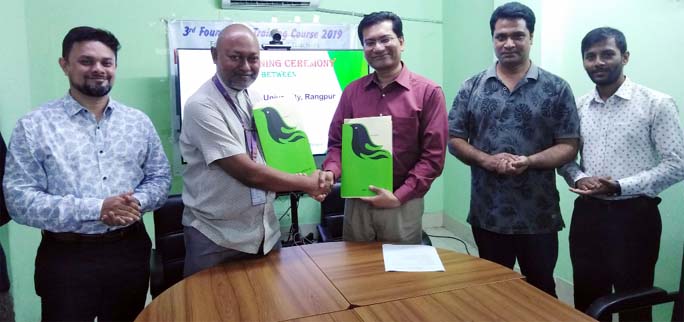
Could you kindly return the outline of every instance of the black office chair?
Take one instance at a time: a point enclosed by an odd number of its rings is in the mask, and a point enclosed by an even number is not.
[[[341,198],[340,191],[341,183],[336,183],[331,187],[331,191],[321,203],[321,223],[316,226],[319,233],[319,242],[323,242],[342,241],[342,233],[344,217],[344,208],[345,200]]]
[[[324,242],[341,241],[342,239],[344,216],[344,206],[345,202],[343,198],[341,198],[340,183],[335,183],[332,187],[330,192],[321,204],[321,223],[316,226],[319,233],[319,242]],[[422,245],[432,245],[430,238],[425,231],[422,231]]]
[[[432,246],[432,244],[431,240],[426,232],[423,229],[422,233],[422,237],[421,244],[423,245],[427,245]]]
[[[682,258],[682,270],[680,278],[679,292],[668,292],[658,287],[644,289],[627,292],[617,293],[602,297],[594,301],[587,310],[587,314],[596,319],[609,314],[656,305],[669,302],[674,302],[672,317],[672,321],[681,322],[684,320],[684,252]]]
[[[184,207],[182,200],[181,195],[170,195],[163,206],[154,212],[155,246],[152,250],[151,263],[150,292],[153,298],[157,296],[165,290],[179,281],[183,279],[183,272],[185,252],[182,218]]]

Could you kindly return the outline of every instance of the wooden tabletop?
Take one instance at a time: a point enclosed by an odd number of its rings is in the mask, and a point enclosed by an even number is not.
[[[445,268],[445,272],[385,272],[382,250],[382,243],[361,243],[339,242],[307,245],[301,247],[310,257],[348,301],[354,306],[362,306],[459,289],[496,282],[523,278],[520,274],[497,264],[476,257],[441,249],[437,250]]]
[[[325,314],[313,316],[297,319],[291,320],[286,321],[288,322],[363,322],[359,316],[352,310],[343,311]]]
[[[452,291],[434,294],[352,309],[363,322],[390,321],[405,321],[409,322],[420,321],[530,321],[595,321],[595,320],[539,290],[522,280],[509,280]]]
[[[137,317],[136,321],[278,321],[315,322],[436,321],[592,321],[589,317],[549,296],[524,282],[521,275],[507,268],[479,258],[446,250],[437,249],[446,272],[385,272],[381,243],[360,243],[338,242],[283,248],[264,257],[217,266],[190,276],[162,293]]]
[[[348,309],[350,305],[303,251],[298,247],[288,247],[271,253],[262,258],[237,262],[219,266],[197,273],[181,281],[161,294],[137,317],[137,321],[279,321],[327,313]]]

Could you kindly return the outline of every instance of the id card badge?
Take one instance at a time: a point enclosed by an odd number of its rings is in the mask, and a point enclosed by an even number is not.
[[[259,164],[266,164],[263,158],[259,152],[259,148],[256,142],[255,131],[246,129],[244,130],[247,147],[247,152],[253,161]],[[251,200],[253,206],[261,205],[266,203],[266,198],[267,192],[263,190],[255,188],[250,188],[250,192]]]
[[[255,188],[250,188],[250,192],[252,204],[254,206],[261,205],[266,203],[266,192],[263,190]]]

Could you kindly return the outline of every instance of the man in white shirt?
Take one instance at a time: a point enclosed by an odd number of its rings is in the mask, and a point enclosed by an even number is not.
[[[660,199],[657,194],[684,178],[684,136],[680,127],[677,107],[672,97],[632,82],[622,72],[629,59],[625,37],[619,30],[605,27],[592,30],[584,38],[581,45],[584,68],[597,87],[577,101],[581,132],[580,164],[570,162],[558,170],[565,177],[572,191],[580,195],[575,202],[570,232],[570,252],[573,268],[575,307],[583,312],[598,297],[612,293],[613,288],[618,292],[653,286],[654,270],[658,255],[662,228],[658,206]],[[651,308],[620,313],[620,321],[651,321]]]
[[[260,65],[258,40],[250,28],[239,24],[234,24],[225,28],[218,37],[216,47],[211,50],[216,69],[216,75],[205,83],[188,100],[185,106],[180,143],[180,150],[187,164],[183,176],[183,201],[185,205],[183,220],[186,251],[184,270],[185,276],[220,263],[262,255],[280,247],[280,235],[279,224],[273,209],[274,191],[303,191],[320,201],[329,190],[331,183],[318,170],[308,177],[284,173],[266,166],[253,129],[252,108],[255,95],[250,95],[246,89],[258,78]]]

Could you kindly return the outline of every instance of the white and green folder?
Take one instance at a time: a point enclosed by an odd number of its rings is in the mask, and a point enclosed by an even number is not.
[[[304,131],[298,128],[298,120],[295,116],[293,109],[284,105],[272,104],[273,105],[257,107],[253,111],[253,115],[258,136],[266,164],[271,167],[281,171],[294,174],[298,173],[311,174],[316,168],[308,137]]]
[[[367,187],[371,185],[393,191],[393,169],[392,146],[392,122],[390,116],[380,116],[363,118],[346,119],[342,127],[342,155],[341,196],[345,198],[367,197],[376,195]]]

